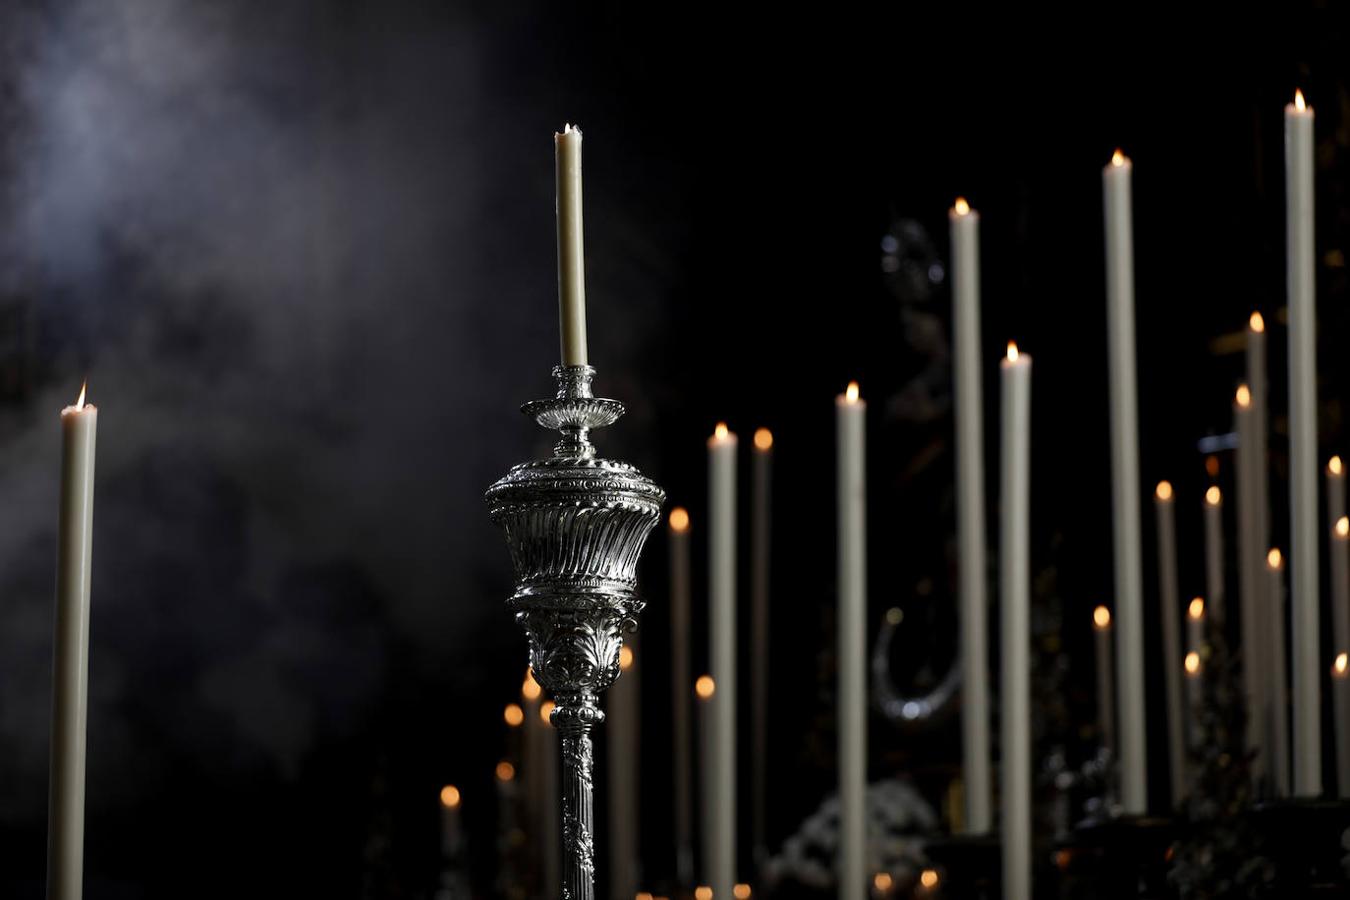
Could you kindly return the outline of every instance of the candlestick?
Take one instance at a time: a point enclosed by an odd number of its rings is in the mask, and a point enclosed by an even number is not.
[[[1211,486],[1206,490],[1204,506],[1204,526],[1206,569],[1206,589],[1209,595],[1213,615],[1217,621],[1222,621],[1224,588],[1223,561],[1222,499],[1220,489],[1216,486]]]
[[[51,741],[47,891],[48,900],[78,900],[82,896],[88,687],[88,648],[90,609],[93,511],[97,408],[85,403],[86,388],[82,387],[78,400],[61,411],[62,450],[58,536],[58,570],[53,658],[53,703]]]
[[[623,675],[610,690],[607,720],[610,720],[608,761],[610,813],[610,889],[612,900],[631,900],[637,891],[639,874],[640,820],[639,812],[640,708],[640,691],[636,650],[637,638],[635,634],[620,651],[619,669]]]
[[[1132,163],[1118,149],[1103,171],[1105,224],[1112,449],[1113,526],[1120,714],[1122,805],[1127,814],[1143,814],[1147,806],[1147,778],[1144,658],[1138,462],[1137,386],[1135,365],[1134,268],[1132,234],[1131,181]]]
[[[1180,614],[1175,527],[1175,505],[1171,483],[1161,480],[1155,490],[1156,525],[1158,544],[1160,610],[1162,622],[1165,684],[1167,701],[1168,739],[1171,794],[1174,805],[1179,803],[1185,794],[1186,762],[1184,723],[1184,702],[1183,659],[1180,636]]]
[[[1287,192],[1288,326],[1291,538],[1290,549],[1294,706],[1294,791],[1300,796],[1318,796],[1321,792],[1320,681],[1318,618],[1319,591],[1316,478],[1316,342],[1314,261],[1313,112],[1299,91],[1285,111],[1286,183]]]
[[[1093,621],[1095,637],[1098,721],[1102,746],[1114,755],[1116,743],[1115,736],[1115,715],[1114,700],[1115,694],[1113,672],[1111,614],[1107,607],[1100,605],[1093,610]]]
[[[672,679],[672,691],[675,836],[676,873],[679,884],[686,887],[694,881],[693,821],[693,782],[690,756],[694,738],[691,724],[688,688],[690,681],[690,618],[692,577],[690,567],[689,530],[689,515],[683,507],[676,507],[670,511],[669,526]]]
[[[1003,709],[1001,718],[1003,759],[1004,817],[1002,824],[1003,899],[1008,900],[1030,900],[1032,893],[1031,845],[1032,823],[1031,793],[1030,674],[1030,563],[1029,555],[1030,497],[1031,356],[1019,353],[1012,343],[1001,366],[1002,396],[1000,568]]]
[[[867,758],[866,705],[866,534],[865,405],[855,381],[836,400],[837,442],[838,549],[838,731],[840,826],[838,869],[839,898],[847,900],[866,896],[868,872],[866,862],[866,766]]]
[[[1350,670],[1350,658],[1344,650],[1336,654],[1332,669],[1332,681],[1337,759],[1337,796],[1344,798],[1350,796]]]
[[[1259,781],[1263,779],[1270,754],[1260,716],[1254,713],[1267,708],[1268,681],[1261,673],[1268,670],[1268,642],[1259,638],[1259,624],[1270,601],[1266,594],[1267,580],[1264,574],[1264,552],[1270,545],[1270,515],[1268,459],[1268,390],[1266,337],[1263,315],[1255,310],[1249,318],[1247,337],[1247,381],[1251,400],[1250,441],[1247,468],[1251,481],[1252,531],[1244,539],[1250,543],[1247,564],[1252,585],[1252,604],[1250,609],[1244,608],[1242,643],[1244,680],[1250,711],[1247,729],[1247,745],[1257,751],[1252,765],[1253,775]]]
[[[445,785],[440,792],[440,799],[442,814],[442,856],[445,861],[452,861],[458,857],[461,847],[461,833],[460,816],[461,794],[455,785]]]
[[[961,626],[962,724],[965,830],[974,834],[987,832],[991,824],[990,752],[989,743],[985,501],[982,422],[983,414],[980,333],[979,215],[960,197],[949,214],[952,255],[953,333],[959,559],[958,591]]]
[[[710,708],[716,692],[716,684],[712,676],[706,674],[699,677],[695,683],[700,757],[700,832],[701,842],[700,881],[706,885],[710,880],[710,873],[717,855],[715,844],[717,831],[716,787],[717,781],[715,772],[717,764],[713,718]]]
[[[557,204],[556,215],[558,234],[558,270],[562,357],[562,366],[584,366],[588,363],[586,326],[582,196],[582,135],[579,129],[569,123],[561,134],[555,134],[555,149]]]
[[[1269,602],[1267,611],[1268,647],[1266,657],[1270,663],[1267,716],[1268,741],[1271,751],[1271,786],[1275,796],[1284,797],[1290,794],[1289,723],[1289,698],[1286,651],[1286,599],[1282,580],[1283,560],[1280,551],[1272,548],[1267,555],[1267,595]]]
[[[728,897],[734,885],[737,855],[736,804],[737,645],[736,562],[736,475],[737,437],[721,422],[708,442],[709,482],[709,614],[711,674],[719,690],[711,701],[711,728],[714,756],[711,772],[715,808],[708,871],[710,883],[716,897]]]
[[[770,574],[771,509],[771,488],[773,435],[767,428],[758,428],[754,435],[751,532],[751,633],[752,637],[751,680],[752,753],[755,760],[766,760],[770,751],[768,739]],[[766,833],[766,765],[751,766],[752,810],[752,846],[756,865],[762,865],[769,855]]]

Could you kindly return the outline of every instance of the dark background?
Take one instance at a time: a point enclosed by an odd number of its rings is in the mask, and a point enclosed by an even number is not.
[[[1300,85],[1317,109],[1321,435],[1324,456],[1343,448],[1346,186],[1350,117],[1344,12],[1324,3],[1274,4],[1194,22],[1139,6],[1096,8],[1001,24],[977,8],[862,14],[837,5],[802,12],[608,4],[173,3],[168,0],[11,0],[0,8],[0,895],[39,898],[44,870],[58,416],[87,372],[100,419],[90,696],[87,897],[424,896],[437,879],[437,788],[462,785],[478,889],[487,893],[494,873],[492,770],[505,748],[500,708],[516,697],[525,662],[522,636],[503,607],[511,575],[480,495],[510,464],[543,453],[549,441],[514,410],[546,392],[557,351],[551,134],[569,120],[585,129],[590,346],[602,393],[627,402],[630,415],[599,438],[602,452],[637,463],[690,510],[701,549],[705,438],[719,418],[743,434],[772,426],[777,450],[771,722],[771,837],[775,847],[832,789],[833,395],[856,377],[870,403],[872,613],[905,607],[896,677],[921,685],[947,667],[954,630],[946,211],[958,193],[982,212],[987,429],[993,450],[996,360],[1010,337],[1035,357],[1033,552],[1068,647],[1067,707],[1075,725],[1092,722],[1090,608],[1111,595],[1104,301],[1099,171],[1117,145],[1135,159],[1140,395],[1144,486],[1166,476],[1179,488],[1184,595],[1200,590],[1199,509],[1206,478],[1196,439],[1227,431],[1241,345],[1222,341],[1259,308],[1271,324],[1275,540],[1284,545],[1282,107]],[[873,717],[872,776],[915,774],[933,797],[960,758],[955,725],[904,736]],[[653,884],[669,876],[668,725],[654,714],[644,732],[646,873]],[[667,709],[663,538],[646,553],[645,705]],[[1155,794],[1166,784],[1162,734],[1150,734]],[[899,263],[882,260],[886,235],[898,237]],[[1161,703],[1161,669],[1150,668],[1151,702]]]

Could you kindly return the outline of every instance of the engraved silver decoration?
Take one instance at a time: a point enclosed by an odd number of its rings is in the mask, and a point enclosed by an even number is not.
[[[554,398],[526,403],[521,410],[545,427],[562,433],[552,457],[517,465],[486,491],[490,517],[504,532],[516,575],[516,587],[507,604],[526,631],[534,677],[556,702],[551,719],[559,734],[563,766],[562,809],[563,900],[594,900],[593,779],[591,728],[604,720],[597,696],[617,679],[624,632],[634,632],[643,604],[636,596],[636,568],[643,545],[659,519],[665,491],[631,465],[596,457],[589,432],[614,422],[625,412],[622,403],[592,396],[591,383],[595,370],[589,366],[558,366],[552,371],[559,387]]]

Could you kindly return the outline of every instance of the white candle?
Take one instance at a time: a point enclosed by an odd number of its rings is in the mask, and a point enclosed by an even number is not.
[[[734,886],[737,855],[736,806],[736,697],[737,607],[736,603],[737,437],[721,422],[708,442],[710,503],[709,532],[709,616],[711,673],[718,690],[710,708],[713,746],[713,798],[716,808],[711,836],[710,883],[716,897],[729,897]]]
[[[769,752],[768,736],[770,575],[772,458],[773,437],[768,428],[758,428],[754,435],[752,485],[751,546],[751,681],[752,759],[767,760]],[[756,865],[761,864],[769,855],[766,833],[766,765],[751,766],[752,824],[752,846]]]
[[[1187,651],[1199,654],[1200,658],[1204,659],[1205,631],[1205,601],[1199,597],[1195,597],[1189,603],[1187,613]]]
[[[1111,617],[1109,609],[1102,604],[1094,608],[1093,619],[1095,638],[1097,689],[1098,723],[1103,748],[1114,754],[1116,745],[1115,734],[1115,715]]]
[[[1263,779],[1270,756],[1266,729],[1262,727],[1260,714],[1267,708],[1269,687],[1263,673],[1269,669],[1268,642],[1260,637],[1260,624],[1269,600],[1266,594],[1268,581],[1264,574],[1263,552],[1270,546],[1270,515],[1268,457],[1268,406],[1267,347],[1264,320],[1260,312],[1254,311],[1249,318],[1247,337],[1247,381],[1250,392],[1252,441],[1248,476],[1251,480],[1254,527],[1250,539],[1250,574],[1253,584],[1251,609],[1244,609],[1243,618],[1242,644],[1244,683],[1249,699],[1248,746],[1257,750],[1252,769],[1258,781]]]
[[[1221,490],[1216,486],[1210,486],[1206,492],[1204,500],[1204,524],[1206,587],[1209,596],[1213,614],[1217,620],[1222,620],[1224,607],[1223,602],[1224,591],[1222,501]]]
[[[1235,428],[1238,438],[1236,457],[1237,480],[1238,562],[1243,685],[1249,711],[1246,733],[1246,744],[1253,749],[1261,747],[1258,711],[1263,705],[1260,701],[1262,673],[1258,648],[1257,610],[1263,606],[1265,580],[1260,571],[1266,544],[1260,529],[1261,518],[1258,505],[1260,495],[1258,482],[1263,476],[1262,462],[1257,453],[1257,416],[1250,389],[1246,384],[1237,387],[1233,411]],[[1259,751],[1252,770],[1258,776],[1264,765],[1264,754]]]
[[[1294,793],[1308,798],[1321,794],[1320,678],[1319,641],[1318,500],[1316,494],[1317,454],[1314,247],[1314,154],[1313,109],[1304,104],[1301,91],[1285,111],[1288,292],[1289,325],[1288,329],[1291,535],[1290,548],[1294,709]]]
[[[61,412],[62,450],[58,536],[58,571],[53,658],[53,707],[51,728],[48,867],[47,894],[49,900],[79,900],[82,894],[85,798],[90,599],[97,408],[85,403],[86,390],[82,388],[77,403]]]
[[[986,544],[980,318],[979,241],[979,214],[970,208],[964,199],[958,199],[949,215],[952,249],[953,334],[959,559],[958,589],[961,636],[963,765],[966,833],[986,833],[991,827],[991,811],[986,578]]]
[[[1160,612],[1162,623],[1165,686],[1166,690],[1170,779],[1173,804],[1179,803],[1185,793],[1186,768],[1183,663],[1181,633],[1175,528],[1175,506],[1171,483],[1161,480],[1155,490],[1156,527],[1158,543]]]
[[[579,129],[569,124],[561,134],[555,134],[556,188],[557,192],[556,209],[558,240],[558,271],[562,357],[562,364],[570,366],[587,364],[587,345],[585,301],[582,194],[582,135]]]
[[[682,506],[671,509],[669,520],[672,702],[672,732],[674,775],[675,854],[677,881],[683,885],[692,884],[694,876],[693,825],[693,784],[691,754],[694,741],[688,690],[691,666],[690,616],[692,579],[690,565],[689,514]]]
[[[1330,537],[1334,646],[1338,648],[1350,648],[1350,519],[1343,515],[1335,520]],[[1344,651],[1339,651],[1333,666],[1333,694],[1337,771],[1337,796],[1350,798],[1350,707],[1346,706],[1347,690]]]
[[[610,889],[613,900],[630,900],[637,892],[640,842],[639,793],[640,725],[640,691],[636,651],[637,635],[629,635],[620,651],[620,677],[608,690],[606,724],[608,747],[608,783],[610,851]]]
[[[1337,759],[1337,795],[1343,798],[1350,796],[1350,670],[1350,658],[1345,650],[1337,653],[1332,668],[1332,681]]]
[[[1131,162],[1118,149],[1103,171],[1108,319],[1108,345],[1112,447],[1113,524],[1120,715],[1122,806],[1127,814],[1144,814],[1147,806],[1147,776],[1142,581],[1136,372],[1135,365],[1134,264],[1132,259]]]
[[[1282,579],[1283,559],[1279,549],[1270,549],[1267,559],[1267,596],[1269,600],[1266,617],[1266,626],[1268,633],[1268,649],[1266,657],[1270,665],[1268,676],[1269,684],[1266,725],[1269,734],[1271,787],[1276,796],[1284,797],[1290,794],[1289,728],[1289,697],[1286,652],[1286,602]]]
[[[717,852],[715,844],[718,830],[716,803],[717,780],[715,771],[717,766],[713,717],[711,708],[716,692],[716,684],[712,676],[706,674],[698,677],[694,688],[697,699],[697,717],[700,759],[700,836],[701,840],[700,883],[705,886],[711,883],[712,870]]]
[[[526,826],[534,843],[534,850],[539,860],[543,860],[543,849],[540,838],[543,817],[550,812],[545,807],[544,757],[547,753],[545,724],[540,719],[539,710],[542,697],[542,688],[534,678],[531,670],[527,668],[521,691],[522,725],[523,734],[521,762],[525,799]]]
[[[562,841],[559,812],[561,802],[560,781],[560,749],[551,720],[551,714],[556,704],[551,700],[544,700],[539,707],[539,717],[544,726],[541,732],[542,766],[544,811],[541,819],[542,851],[544,855],[544,872],[545,894],[550,897],[561,896],[562,872]]]
[[[1001,366],[1002,397],[1000,567],[1003,708],[1001,718],[1002,731],[1004,815],[1002,826],[1002,849],[1003,897],[1007,900],[1030,900],[1032,893],[1031,842],[1032,825],[1031,786],[1030,641],[1030,561],[1029,556],[1030,490],[1031,358],[1009,343],[1008,354]]]
[[[450,862],[458,857],[461,846],[461,831],[460,816],[461,794],[455,785],[445,785],[440,792],[440,799],[442,814],[442,858]]]
[[[1344,466],[1339,454],[1330,458],[1326,467],[1326,497],[1328,512],[1328,517],[1333,523],[1346,514],[1345,496]]]
[[[1189,709],[1189,743],[1191,747],[1197,747],[1202,739],[1200,732],[1200,708],[1203,699],[1202,695],[1203,681],[1201,654],[1196,651],[1191,651],[1186,654],[1184,665],[1187,679],[1187,693]]]
[[[867,756],[866,695],[866,536],[865,403],[860,397],[856,382],[836,399],[837,445],[838,555],[838,736],[840,820],[840,841],[838,857],[838,896],[844,900],[867,896],[866,769]]]

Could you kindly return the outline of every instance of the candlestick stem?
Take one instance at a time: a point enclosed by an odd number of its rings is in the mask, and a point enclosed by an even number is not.
[[[596,698],[592,695],[580,695],[568,704],[556,707],[552,718],[559,731],[563,772],[562,795],[562,850],[563,864],[562,897],[566,900],[594,900],[594,868],[593,749],[590,733],[592,724],[603,720],[603,715],[596,707]]]

